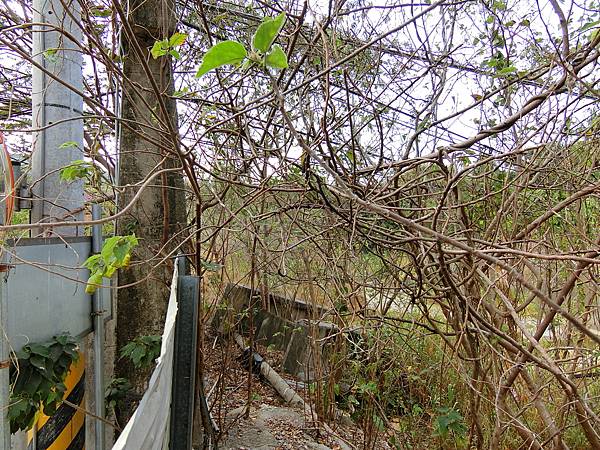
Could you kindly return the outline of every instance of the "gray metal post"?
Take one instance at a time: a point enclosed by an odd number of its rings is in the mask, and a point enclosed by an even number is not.
[[[97,289],[93,296],[94,322],[94,338],[93,342],[94,354],[94,393],[95,415],[103,419],[105,415],[105,404],[104,391],[105,387],[104,378],[104,349],[105,329],[104,314],[105,316],[103,297],[105,289]],[[105,450],[105,425],[103,421],[95,419],[95,450]],[[102,225],[94,225],[92,229],[92,253],[100,253],[103,245],[102,230]],[[97,220],[101,218],[102,213],[100,204],[96,203],[92,205],[92,219]]]
[[[83,180],[71,183],[60,182],[60,170],[75,161],[83,159],[83,98],[73,90],[81,92],[83,87],[82,66],[82,55],[78,47],[82,40],[82,31],[80,27],[80,4],[74,0],[33,0],[33,22],[50,24],[46,26],[38,25],[33,26],[33,60],[45,70],[34,67],[32,74],[32,128],[42,130],[34,132],[32,162],[32,190],[33,202],[31,213],[31,223],[82,219],[84,201]],[[82,231],[74,227],[64,227],[57,232],[62,236],[80,235]],[[67,83],[68,87],[57,80]]]
[[[0,444],[2,449],[10,449],[11,443],[11,439],[10,428],[8,418],[9,392],[9,346],[6,338],[7,326],[7,299],[3,296],[5,272],[0,272],[1,277],[0,280],[0,323],[2,326],[0,337]]]
[[[81,221],[84,216],[84,198],[83,179],[68,183],[60,181],[61,170],[79,160],[83,160],[83,99],[80,94],[83,90],[82,53],[79,47],[83,41],[81,25],[81,9],[78,0],[33,0],[33,9],[32,58],[36,64],[32,69],[32,117],[33,145],[31,160],[31,181],[32,207],[29,221],[33,224],[60,221]],[[64,237],[82,235],[83,227],[74,227],[53,228],[52,233]],[[48,230],[33,227],[32,236],[44,234]]]
[[[198,307],[199,277],[184,275],[186,268],[184,257],[180,257],[177,262],[181,271],[178,280],[178,310],[175,331],[175,338],[170,425],[170,442],[169,449],[174,450],[191,450],[194,406],[195,380],[197,341]]]

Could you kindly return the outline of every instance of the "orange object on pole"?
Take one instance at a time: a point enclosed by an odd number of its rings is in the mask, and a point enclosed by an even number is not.
[[[2,175],[1,173],[2,187],[2,192],[0,194],[4,202],[4,222],[2,225],[11,223],[12,215],[14,208],[16,196],[15,193],[15,185],[14,174],[11,159],[4,136],[0,131],[0,144],[2,148],[0,156]]]

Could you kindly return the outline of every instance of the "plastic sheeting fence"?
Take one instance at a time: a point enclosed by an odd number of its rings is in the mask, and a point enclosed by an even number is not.
[[[177,302],[178,270],[176,263],[173,276],[169,301],[162,341],[161,352],[157,361],[157,365],[151,377],[148,388],[135,412],[113,447],[113,450],[167,450],[169,446],[169,422],[170,408],[165,405],[171,405],[175,331],[175,327],[178,308]]]

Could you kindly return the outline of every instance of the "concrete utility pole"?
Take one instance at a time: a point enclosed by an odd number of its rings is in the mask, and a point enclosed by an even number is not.
[[[33,0],[33,22],[49,24],[44,26],[39,25],[33,26],[33,59],[43,70],[34,65],[32,77],[32,128],[41,130],[34,133],[31,165],[32,173],[32,191],[33,201],[31,213],[31,223],[71,220],[79,220],[83,218],[84,195],[82,179],[68,184],[60,181],[60,170],[75,161],[83,159],[83,98],[79,93],[83,90],[82,55],[79,45],[82,41],[82,31],[80,27],[80,4],[74,0]],[[82,235],[81,230],[76,227],[63,227],[53,232],[63,236]],[[36,236],[46,231],[41,228],[31,233]]]
[[[81,4],[76,0],[33,0],[33,24],[39,24],[33,27],[32,111],[33,143],[31,162],[31,183],[32,205],[30,220],[31,224],[64,221],[81,221],[84,216],[84,193],[83,180],[64,182],[60,180],[61,170],[83,159],[83,60],[80,46],[84,40],[81,25]],[[83,227],[72,226],[55,229],[32,227],[32,236],[82,236]],[[35,431],[31,445],[35,450],[37,440]]]

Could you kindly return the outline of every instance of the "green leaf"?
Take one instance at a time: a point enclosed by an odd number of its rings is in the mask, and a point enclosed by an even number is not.
[[[385,426],[383,421],[378,415],[374,414],[372,418],[373,419],[373,423],[377,429],[381,432],[385,430]]]
[[[200,77],[212,70],[227,64],[240,64],[248,54],[244,46],[240,42],[229,40],[218,43],[209,49],[204,56],[201,64],[196,74],[196,77]]]
[[[50,347],[50,352],[49,357],[53,362],[57,362],[61,355],[63,351],[63,349],[59,342],[57,342]]]
[[[359,405],[360,403],[356,397],[354,395],[350,394],[347,400],[349,404],[355,405]]]
[[[54,63],[58,62],[58,49],[56,48],[49,48],[43,52],[43,55],[49,62]]]
[[[122,238],[122,236],[114,236],[105,240],[105,241],[101,250],[101,255],[106,264],[110,264],[112,259],[115,247],[117,246]]]
[[[151,50],[151,53],[154,59],[164,55],[169,54],[177,59],[180,59],[180,55],[176,48],[184,43],[188,35],[183,33],[174,33],[169,39],[165,39],[155,42]]]
[[[144,335],[146,336],[142,336],[138,339],[146,345],[153,345],[157,343],[160,343],[162,339],[162,336],[156,335]]]
[[[120,358],[129,358],[137,369],[138,368],[152,364],[156,358],[160,355],[162,336],[142,336],[137,338],[136,338],[121,348],[120,354]]]
[[[69,343],[71,339],[69,335],[67,334],[63,334],[59,335],[54,337],[54,338],[57,343],[64,347],[65,346]]]
[[[254,34],[252,42],[252,46],[254,50],[262,52],[263,54],[267,52],[277,37],[285,22],[286,16],[284,12],[283,12],[274,18],[265,18]]]
[[[85,292],[91,295],[96,291],[97,287],[101,285],[102,284],[103,274],[102,272],[94,272],[89,278],[87,282],[88,283]]]
[[[600,20],[598,20],[594,21],[588,22],[581,27],[580,30],[582,32],[586,31],[599,25],[600,25]]]
[[[67,141],[63,143],[57,148],[62,149],[72,148],[76,148],[78,147],[78,143],[75,141]]]
[[[184,87],[180,90],[176,91],[172,94],[174,97],[180,98],[184,96],[189,93],[189,89],[186,85],[186,87]]]
[[[22,387],[23,392],[24,392],[30,396],[33,396],[37,390],[39,386],[42,381],[42,375],[37,371],[29,371],[29,376],[26,380]]]
[[[118,403],[132,387],[130,382],[125,378],[116,378],[111,381],[107,387],[105,391],[105,397],[107,401],[107,406],[110,408],[114,408]]]
[[[168,42],[168,45],[172,48],[173,48],[177,47],[183,44],[186,40],[188,36],[188,34],[176,32],[171,37]]]
[[[29,399],[19,399],[10,403],[8,413],[8,417],[10,421],[11,429],[11,433],[15,433],[21,429],[26,429],[24,423],[30,423],[30,416],[35,417],[35,410]],[[32,409],[34,412],[32,415]]]
[[[511,74],[517,71],[517,69],[513,66],[508,66],[498,71],[497,74],[499,76],[506,76]]]
[[[463,418],[461,414],[453,408],[445,407],[441,407],[437,409],[438,415],[435,420],[435,435],[443,437],[446,437],[451,430],[457,437],[463,437],[466,431],[466,428],[463,422]]]
[[[131,252],[134,247],[138,245],[138,240],[134,233],[133,235],[122,236],[113,250],[113,254],[115,260],[113,264],[118,268],[120,268],[128,265],[128,260],[129,262]]]
[[[100,254],[91,256],[85,261],[83,265],[90,270],[91,274],[86,287],[86,291],[89,295],[94,293],[97,285],[101,284],[103,278],[110,278],[117,269],[128,266],[131,256],[132,248],[138,245],[138,239],[134,234],[124,236],[114,236],[106,239]]]
[[[32,343],[25,346],[18,361],[11,369],[10,373],[12,388],[9,411],[10,425],[12,432],[30,429],[37,418],[38,412],[43,410],[46,414],[53,414],[60,403],[66,390],[64,380],[72,363],[78,359],[74,338],[63,334],[52,338],[48,343]],[[75,352],[72,356],[69,352]]]
[[[139,368],[141,365],[142,358],[146,355],[146,351],[144,347],[140,346],[136,346],[131,353],[130,357],[133,363],[136,368]]]
[[[280,69],[288,68],[288,63],[287,56],[281,47],[277,44],[274,44],[271,51],[268,55],[267,53],[265,60],[265,64],[269,67]]]
[[[90,269],[88,270],[94,271],[99,268],[103,266],[102,262],[101,255],[97,254],[89,257],[83,264],[84,267]]]
[[[492,5],[492,9],[497,10],[506,10],[507,5],[506,4],[505,2],[501,1],[494,1]]]
[[[220,270],[223,266],[223,265],[217,263],[204,260],[201,260],[200,263],[203,268],[208,271],[212,272],[216,272]]]
[[[113,252],[115,259],[116,257],[116,263],[120,266],[121,266],[126,256],[130,253],[131,247],[129,243],[127,242],[123,242],[116,245]]]
[[[50,351],[48,346],[40,344],[34,343],[28,345],[29,349],[30,349],[30,353],[39,355],[45,357],[45,358],[50,356]]]
[[[120,358],[126,357],[130,357],[130,356],[132,352],[136,347],[136,343],[132,341],[123,346],[120,353]]]
[[[74,181],[78,179],[84,178],[90,174],[93,168],[91,164],[82,160],[73,161],[69,166],[62,169],[60,173],[60,180],[66,182],[70,182]]]
[[[43,357],[36,355],[32,355],[29,360],[32,365],[41,371],[46,371],[46,367],[45,360]]]
[[[98,17],[107,17],[111,16],[112,12],[112,10],[108,8],[100,7],[92,7],[90,11],[93,16]]]
[[[164,40],[160,40],[162,41],[156,41],[153,45],[152,49],[151,50],[151,54],[153,57],[155,59],[166,54],[168,50],[168,41]]]

